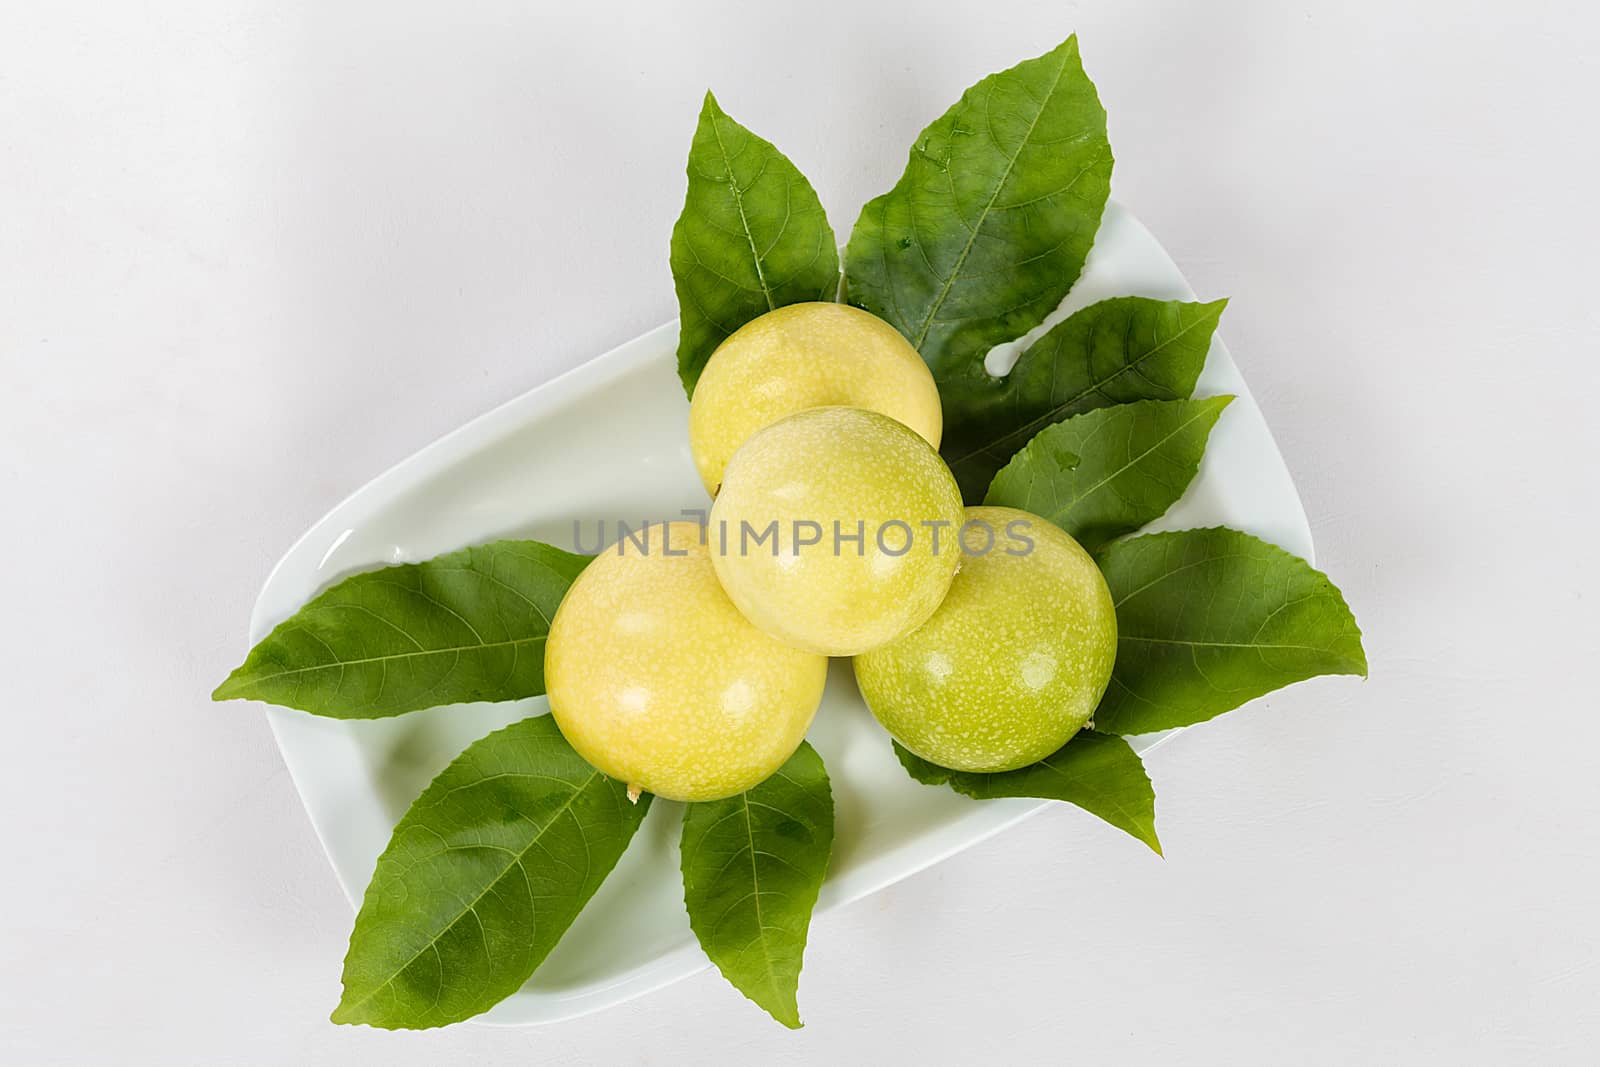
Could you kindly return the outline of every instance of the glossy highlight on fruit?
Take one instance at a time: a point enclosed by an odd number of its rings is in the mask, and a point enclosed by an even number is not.
[[[825,655],[849,656],[880,646],[920,625],[942,601],[961,558],[954,536],[962,517],[961,495],[952,474],[928,442],[906,426],[882,414],[848,407],[823,407],[794,414],[753,435],[729,462],[723,487],[711,511],[709,531],[717,575],[735,605],[762,630],[796,647]]]
[[[937,449],[942,435],[942,412],[935,380],[916,350],[894,327],[866,311],[838,303],[808,302],[782,307],[754,319],[727,337],[711,356],[694,387],[688,432],[694,460],[707,490],[715,496],[731,456],[752,434],[795,412],[822,406],[853,406],[887,415],[910,427]]]
[[[601,552],[574,581],[555,615],[545,648],[545,675],[551,712],[566,739],[584,759],[609,776],[670,800],[703,801],[734,796],[762,782],[798,748],[820,702],[827,669],[826,658],[790,648],[750,625],[719,586],[698,523],[657,524]]]
[[[1109,681],[1117,650],[1116,616],[1111,594],[1093,559],[1073,538],[1045,519],[1011,508],[975,507],[966,510],[967,543],[975,549],[986,543],[975,522],[993,532],[993,547],[984,554],[967,556],[942,605],[921,627],[892,644],[855,658],[854,670],[863,697],[879,722],[909,751],[940,766],[961,771],[992,772],[1011,770],[1039,761],[1061,747],[1089,721]]]

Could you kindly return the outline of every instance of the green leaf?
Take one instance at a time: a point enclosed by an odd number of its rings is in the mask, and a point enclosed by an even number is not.
[[[822,759],[804,742],[786,764],[769,779],[738,797],[688,805],[683,822],[681,850],[685,900],[692,928],[703,949],[731,984],[787,1027],[800,1028],[796,993],[810,919],[829,862],[834,832],[834,814],[829,782]]]
[[[264,638],[213,694],[213,700],[254,699],[337,718],[379,718],[453,703],[512,700],[543,694],[544,644],[551,619],[568,587],[589,560],[534,541],[501,541],[449,553],[425,562],[387,567],[346,578],[318,595]]]
[[[994,345],[1019,338],[1053,311],[1079,276],[1098,228],[1109,190],[1113,159],[1106,133],[1106,117],[1092,82],[1085,76],[1075,35],[1047,54],[981,80],[918,137],[902,177],[891,191],[867,203],[851,235],[846,257],[847,299],[895,325],[919,350],[939,380],[982,373],[982,360]]]
[[[1052,328],[1024,352],[1008,375],[1001,380],[982,374],[940,384],[946,413],[942,451],[970,503],[981,500],[995,473],[1031,438],[1049,424],[1104,406],[1149,399],[1170,400],[1190,397],[1206,359],[1216,327],[1227,302],[1197,303],[1122,296],[1085,307]]]
[[[1112,544],[1098,558],[1118,609],[1119,651],[1110,685],[1095,715],[1097,729],[1120,734],[1142,734],[1204,721],[1285,685],[1323,674],[1367,675],[1360,631],[1339,590],[1324,575],[1283,549],[1226,527],[1147,535]]]
[[[995,477],[984,503],[1012,507],[1037,514],[1057,524],[1092,552],[1108,541],[1136,530],[1161,516],[1182,496],[1198,469],[1212,426],[1233,397],[1223,396],[1200,400],[1144,401],[1098,409],[1045,428]]]
[[[947,785],[955,791],[974,798],[1031,797],[1070,802],[1135,837],[1160,855],[1161,849],[1154,825],[1154,790],[1137,753],[1122,738],[1085,730],[1040,762],[1013,771],[991,774],[953,771],[925,761],[896,742],[893,747],[901,763],[914,779],[928,785]]]
[[[391,1029],[439,1027],[477,1015],[521,988],[554,946],[623,854],[649,807],[649,796],[630,804],[624,784],[610,780],[584,762],[567,744],[549,715],[515,723],[472,744],[434,780],[399,822],[368,887],[352,933],[343,976],[344,993],[332,1021]]]
[[[703,367],[721,341],[748,321],[779,307],[798,302],[835,300],[839,283],[838,244],[814,189],[796,167],[773,146],[727,116],[708,91],[688,158],[688,196],[671,238],[671,266],[680,309],[679,374],[690,396]]]

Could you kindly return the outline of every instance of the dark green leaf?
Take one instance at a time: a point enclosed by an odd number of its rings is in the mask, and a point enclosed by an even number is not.
[[[1223,396],[1200,400],[1144,401],[1103,408],[1067,419],[1044,429],[995,477],[984,503],[1036,513],[1060,526],[1091,551],[1160,517],[1180,498],[1195,475],[1213,425],[1233,397]]]
[[[441,773],[402,818],[378,863],[355,923],[344,968],[344,993],[332,1021],[391,1029],[440,1027],[479,1014],[522,987],[622,856],[649,806],[649,796],[630,804],[624,784],[603,777],[572,750],[548,715],[519,722],[476,741]]]
[[[946,415],[942,451],[970,504],[981,500],[995,473],[1030,439],[1049,424],[1099,407],[1136,401],[1184,399],[1191,394],[1205,362],[1226,299],[1205,304],[1122,296],[1085,307],[1049,330],[1023,353],[1010,373],[1001,380],[982,374],[939,383]]]
[[[1074,804],[1140,840],[1159,854],[1162,850],[1154,826],[1154,791],[1139,757],[1123,738],[1085,730],[1040,762],[1013,771],[989,774],[948,770],[921,759],[896,742],[894,748],[901,763],[915,780],[930,785],[947,785],[959,793],[978,799],[1009,797],[1031,797],[1064,801]]]
[[[688,158],[688,194],[671,239],[671,266],[680,309],[679,374],[689,395],[712,351],[732,332],[763,313],[792,303],[835,300],[839,277],[837,243],[815,191],[798,169],[773,146],[727,116],[708,91]]]
[[[589,560],[535,541],[500,541],[443,555],[425,562],[388,567],[347,578],[318,595],[264,638],[213,695],[213,700],[255,699],[337,718],[378,718],[452,703],[513,700],[543,694],[544,644],[551,619],[568,587]]]
[[[1110,545],[1098,558],[1117,606],[1119,650],[1112,681],[1094,717],[1099,730],[1123,734],[1140,734],[1201,722],[1283,686],[1321,674],[1367,674],[1360,631],[1339,590],[1322,573],[1282,549],[1233,529],[1211,528],[1143,536]]]
[[[1098,228],[1109,188],[1113,162],[1102,105],[1082,66],[1076,36],[1050,52],[980,81],[918,137],[902,177],[892,190],[866,204],[851,236],[846,258],[848,300],[894,324],[922,354],[939,381],[982,372],[981,363],[992,346],[1021,337],[1055,309],[1080,274]]]
[[[820,756],[804,742],[778,773],[745,793],[727,800],[692,804],[685,811],[681,849],[685,899],[691,925],[702,947],[729,982],[785,1026],[800,1027],[796,993],[810,919],[830,858],[834,828],[833,804],[827,775]]]

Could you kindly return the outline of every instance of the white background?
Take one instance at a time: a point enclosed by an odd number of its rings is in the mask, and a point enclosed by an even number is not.
[[[1593,1063],[1600,1036],[1600,701],[1595,696],[1599,318],[1595,309],[1600,22],[1589,4],[1179,2],[834,4],[242,3],[67,4],[0,3],[0,812],[0,1061],[33,1062],[528,1063],[818,1062]],[[598,1016],[541,1029],[388,1034],[329,1025],[350,918],[256,707],[206,698],[240,656],[255,590],[296,535],[351,489],[452,427],[673,315],[665,251],[700,93],[710,84],[731,113],[775,141],[811,176],[841,233],[865,199],[891,185],[918,130],[980,75],[1045,50],[1075,28],[1111,115],[1117,195],[1157,233],[1203,297],[1232,296],[1223,329],[1298,479],[1324,566],[1344,588],[1365,629],[1373,678],[1312,681],[1191,732],[1151,757],[1167,859],[1064,807],[816,923],[800,992],[807,1030],[784,1032],[711,973]]]

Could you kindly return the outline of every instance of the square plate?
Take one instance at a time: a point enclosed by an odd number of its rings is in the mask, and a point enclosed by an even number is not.
[[[580,524],[585,545],[595,544],[596,523],[680,517],[681,510],[708,506],[687,447],[687,402],[675,372],[676,324],[667,324],[509,402],[438,440],[357,491],[308,531],[275,567],[256,602],[249,633],[252,644],[333,580],[377,565],[420,560],[467,545],[502,538],[534,538],[572,549]],[[357,903],[397,820],[433,777],[469,743],[493,729],[547,709],[543,697],[506,704],[456,705],[384,720],[344,722],[274,707],[266,712],[291,775],[346,895]],[[836,844],[818,914],[871,893],[1010,826],[1045,805],[1030,799],[979,802],[911,781],[858,696],[847,662],[836,661],[809,739],[827,761],[837,808]],[[681,806],[658,800],[623,860],[525,988],[480,1018],[501,1025],[548,1022],[600,1010],[698,972],[709,964],[692,936],[683,904],[676,848]],[[1311,536],[1294,485],[1259,410],[1221,340],[1215,340],[1196,393],[1238,395],[1219,421],[1195,483],[1158,527],[1234,525],[1311,559]],[[1193,293],[1168,255],[1131,213],[1110,204],[1084,275],[1047,325],[1086,304],[1118,294],[1193,300]],[[1152,734],[1133,743],[1144,752],[1165,738]]]

